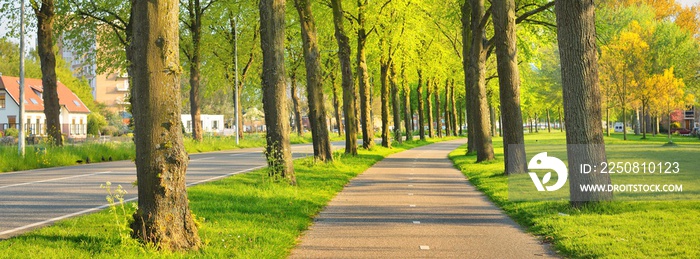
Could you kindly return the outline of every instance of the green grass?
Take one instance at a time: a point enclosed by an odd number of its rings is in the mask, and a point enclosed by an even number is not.
[[[554,250],[567,257],[578,258],[664,258],[668,257],[689,258],[700,258],[700,202],[697,198],[697,193],[690,193],[692,200],[658,201],[616,201],[587,206],[580,209],[572,209],[566,200],[548,201],[509,201],[507,178],[503,174],[503,155],[502,141],[499,137],[493,141],[497,155],[497,161],[479,164],[474,163],[476,156],[464,156],[464,146],[452,152],[449,156],[473,184],[520,224],[547,242],[552,243]],[[647,145],[647,149],[634,149],[625,151],[640,157],[659,157],[665,159],[697,160],[700,149],[700,141],[696,138],[675,136],[674,140],[683,151],[679,152],[673,151],[674,147],[667,148],[662,146],[666,141],[665,135],[640,141],[641,136],[628,135],[629,141],[622,141],[622,134],[605,137],[606,149],[622,151],[627,146]],[[526,145],[547,144],[565,144],[565,137],[563,133],[540,133],[538,134],[526,134]],[[693,168],[692,173],[695,180],[699,179],[697,168]]]
[[[126,234],[123,222],[133,212],[128,205],[126,213],[116,213],[118,219],[108,210],[59,222],[52,226],[40,229],[0,242],[0,258],[158,258],[187,257],[220,258],[285,258],[296,244],[301,233],[310,226],[312,220],[326,205],[351,179],[388,155],[440,140],[430,140],[430,142],[422,141],[405,142],[390,149],[375,146],[372,151],[359,150],[359,155],[355,157],[336,154],[336,160],[331,164],[315,163],[310,157],[294,161],[298,183],[296,187],[270,181],[263,169],[188,188],[191,209],[200,223],[199,232],[204,244],[202,250],[185,253],[167,253],[143,246],[128,238],[120,237]]]
[[[135,156],[134,144],[130,142],[110,142],[108,143],[92,143],[69,145],[61,147],[55,147],[42,145],[28,146],[25,150],[26,154],[23,159],[18,155],[17,146],[0,146],[0,173],[6,172],[74,165],[85,162],[89,158],[91,163],[106,161],[111,157],[113,161],[122,160],[133,160]],[[205,136],[201,142],[197,142],[190,138],[184,138],[184,144],[188,153],[196,153],[229,150],[242,148],[263,147],[266,143],[264,134],[247,134],[239,141],[239,145],[235,145],[235,137]],[[312,143],[311,133],[306,133],[301,136],[294,134],[289,137],[292,144]],[[336,135],[332,136],[331,141],[343,140]]]

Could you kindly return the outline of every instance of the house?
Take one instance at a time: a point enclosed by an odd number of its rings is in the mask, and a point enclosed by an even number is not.
[[[60,82],[57,85],[60,107],[60,121],[62,134],[71,139],[82,139],[86,138],[87,128],[87,115],[91,112],[85,105],[73,92]],[[26,121],[25,128],[28,136],[35,135],[42,136],[46,134],[44,107],[42,95],[43,93],[43,88],[41,79],[37,79],[25,78],[25,117]],[[8,128],[19,128],[19,77],[0,76],[0,132],[4,132]]]
[[[217,134],[223,134],[224,130],[224,115],[213,115],[201,114],[200,116],[203,132],[208,133]],[[182,124],[184,127],[186,133],[192,133],[192,118],[190,114],[182,114],[181,117]]]

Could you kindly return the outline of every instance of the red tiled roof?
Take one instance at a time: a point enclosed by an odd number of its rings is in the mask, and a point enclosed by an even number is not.
[[[43,112],[44,108],[43,99],[38,96],[36,92],[43,93],[43,87],[41,79],[25,78],[25,110],[28,111]],[[72,113],[90,113],[90,111],[85,105],[73,92],[60,82],[57,82],[57,88],[60,106],[65,106],[68,111]],[[17,105],[19,96],[19,77],[0,76],[0,89],[6,90],[9,94],[11,98]]]

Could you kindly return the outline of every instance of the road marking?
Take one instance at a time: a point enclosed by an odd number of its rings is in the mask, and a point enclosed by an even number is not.
[[[412,204],[410,205],[408,206],[410,207],[415,207],[417,206]]]
[[[420,224],[420,221],[413,221],[413,224]]]
[[[429,246],[425,245],[420,245],[419,248],[421,250],[428,250],[430,249]]]
[[[408,187],[413,187],[413,185],[408,185]]]
[[[411,193],[408,193],[409,196],[413,196],[415,194]]]
[[[236,156],[239,156],[249,154],[259,154],[257,153],[236,153],[234,154],[233,154],[228,155],[232,157]]]
[[[78,175],[66,177],[50,179],[37,181],[21,183],[8,185],[4,186],[0,186],[0,189],[12,187],[28,185],[37,183],[41,183],[69,179],[81,177],[84,177],[96,175],[108,173],[112,172],[110,171],[106,171],[104,172],[100,172],[88,174]]]

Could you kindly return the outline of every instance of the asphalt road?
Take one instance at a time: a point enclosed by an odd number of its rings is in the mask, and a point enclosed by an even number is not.
[[[136,170],[133,161],[116,161],[73,166],[4,173],[0,173],[0,239],[5,239],[52,223],[62,219],[98,211],[107,207],[106,191],[99,186],[111,181],[113,191],[120,184],[128,193],[125,197],[126,202],[136,200],[137,190],[132,184],[136,179]],[[186,180],[188,186],[194,185],[261,168],[267,164],[260,148],[252,148],[227,151],[196,154],[191,154]],[[293,157],[298,158],[314,154],[311,144],[292,145]],[[333,142],[333,148],[344,147],[344,142]]]

